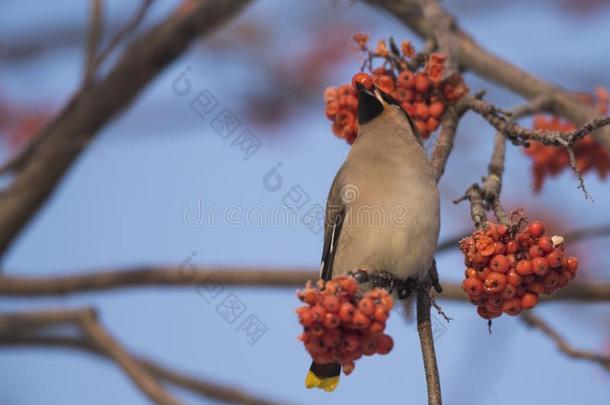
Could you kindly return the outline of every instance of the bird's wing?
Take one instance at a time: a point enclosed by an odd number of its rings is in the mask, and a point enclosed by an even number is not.
[[[327,202],[325,217],[324,242],[321,263],[320,274],[320,278],[324,280],[330,280],[332,277],[333,263],[343,223],[345,212],[345,207],[341,195],[340,185],[341,181],[340,179],[344,166],[338,172],[334,180],[330,190]]]

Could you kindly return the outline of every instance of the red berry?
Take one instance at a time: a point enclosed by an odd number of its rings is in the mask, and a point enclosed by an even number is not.
[[[429,87],[429,81],[427,77],[423,75],[419,74],[415,76],[415,88],[418,92],[423,93],[427,92]]]
[[[415,77],[413,73],[411,71],[407,70],[403,70],[399,75],[397,79],[398,85],[399,86],[404,89],[411,89],[414,87],[415,83]]]
[[[542,277],[546,275],[548,273],[549,269],[549,264],[545,257],[537,257],[532,260],[532,266],[533,272],[537,275]]]
[[[368,316],[372,316],[375,310],[375,305],[373,301],[371,299],[367,298],[363,298],[358,304],[358,308],[364,315]]]
[[[507,272],[509,268],[509,264],[508,260],[505,256],[501,254],[497,254],[491,258],[490,263],[489,261],[489,266],[491,270],[499,273],[505,273]]]
[[[546,253],[550,253],[553,249],[554,248],[553,243],[550,237],[546,236],[543,236],[539,238],[538,244],[542,250]]]
[[[325,296],[322,301],[322,304],[327,311],[335,313],[339,311],[340,305],[340,301],[338,297],[336,296]]]
[[[563,254],[560,249],[554,249],[553,251],[546,256],[546,259],[550,268],[554,269],[558,268],[562,266],[563,256]]]
[[[358,334],[353,332],[349,332],[345,334],[343,341],[343,345],[345,350],[349,352],[351,352],[359,348],[360,346],[360,338]]]
[[[330,329],[337,328],[340,324],[341,323],[340,319],[336,313],[327,312],[325,315],[324,319],[323,324],[325,327]]]
[[[304,326],[309,326],[313,324],[314,320],[314,318],[310,308],[304,307],[302,307],[297,310],[300,323]]]
[[[532,268],[532,264],[530,260],[520,260],[517,264],[516,270],[519,275],[524,276],[532,274],[533,270]]]
[[[506,253],[516,253],[519,249],[519,244],[518,242],[514,240],[511,240],[506,243]]]
[[[531,258],[536,258],[540,257],[544,255],[544,251],[542,249],[539,245],[532,245],[528,251],[530,259]]]
[[[476,277],[478,273],[476,269],[472,268],[467,268],[465,271],[465,278],[467,278]]]
[[[504,290],[507,284],[507,277],[501,273],[491,272],[485,280],[484,285],[484,290],[489,293],[498,293]]]
[[[393,346],[393,340],[390,335],[383,334],[385,335],[381,335],[378,339],[377,346],[377,353],[384,355],[388,353],[392,350]]]
[[[463,289],[469,296],[473,297],[477,297],[483,293],[483,283],[479,278],[472,277],[465,280],[462,284]]]
[[[352,321],[354,325],[357,329],[364,329],[370,326],[371,321],[369,316],[367,316],[359,309],[354,312],[354,313]]]
[[[373,321],[371,324],[370,329],[369,329],[371,333],[376,334],[382,332],[385,328],[385,322]]]
[[[444,111],[445,107],[445,106],[442,102],[438,101],[431,103],[430,108],[430,115],[433,117],[437,118],[437,119],[441,117]]]
[[[316,304],[315,306],[311,308],[311,311],[314,321],[319,322],[321,322],[324,318],[326,311],[320,304]]]
[[[374,317],[378,322],[384,322],[388,319],[389,315],[388,311],[385,307],[379,306],[375,308]]]
[[[568,270],[572,273],[576,273],[576,272],[578,268],[578,258],[574,257],[569,257],[567,258]]]
[[[537,294],[530,292],[526,292],[521,298],[521,307],[524,309],[528,309],[532,308],[537,305],[538,301],[538,297]]]
[[[351,322],[354,314],[355,309],[353,305],[352,304],[348,302],[344,302],[341,306],[339,312],[339,317],[342,322],[347,323]]]
[[[378,337],[374,335],[364,335],[361,341],[360,347],[362,351],[365,355],[372,355],[376,352],[378,344]]]
[[[510,284],[507,284],[506,288],[502,291],[501,296],[504,299],[510,299],[516,296],[517,291],[516,287]]]
[[[544,292],[545,288],[544,283],[541,281],[536,281],[529,283],[526,287],[527,291],[533,292],[537,294],[541,294]]]
[[[529,225],[527,229],[530,234],[535,238],[539,238],[540,237],[544,234],[545,230],[544,225],[539,221],[534,221],[529,224]]]
[[[556,289],[558,285],[559,281],[559,275],[556,271],[551,271],[544,277],[543,281],[545,288],[552,290]]]
[[[517,287],[522,284],[522,278],[519,274],[515,269],[511,269],[507,274],[507,280],[509,284],[514,286]]]
[[[322,337],[322,341],[326,347],[336,347],[340,345],[341,341],[341,334],[338,329],[333,329],[325,332]]]
[[[355,74],[352,78],[352,85],[355,90],[357,90],[356,83],[360,83],[362,85],[367,89],[372,89],[373,85],[373,81],[372,77],[368,74],[363,72],[362,72]]]
[[[514,316],[520,313],[521,311],[522,304],[520,299],[518,298],[513,298],[504,302],[504,303],[501,308],[503,312],[507,313],[509,315]]]
[[[341,277],[338,281],[341,288],[344,292],[350,295],[351,295],[355,294],[358,290],[359,287],[357,282],[351,277]]]

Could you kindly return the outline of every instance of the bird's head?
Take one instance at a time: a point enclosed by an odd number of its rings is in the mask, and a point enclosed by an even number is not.
[[[358,94],[358,108],[357,113],[359,125],[364,125],[381,116],[387,110],[399,112],[396,116],[400,119],[406,119],[412,130],[416,133],[416,128],[410,116],[402,107],[400,102],[391,95],[382,90],[372,83],[372,80],[354,80],[353,83]]]

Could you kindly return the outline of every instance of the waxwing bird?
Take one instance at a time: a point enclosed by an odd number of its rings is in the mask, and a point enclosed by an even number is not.
[[[423,281],[427,276],[437,247],[440,224],[439,196],[434,172],[424,150],[416,128],[408,114],[393,97],[374,87],[368,89],[358,82],[358,135],[346,160],[336,175],[328,196],[325,219],[325,232],[320,277],[325,280],[359,269],[371,273],[384,271],[401,280]],[[338,384],[341,366],[335,363],[327,364],[317,364],[313,362],[306,378],[306,388],[316,387],[332,392]]]

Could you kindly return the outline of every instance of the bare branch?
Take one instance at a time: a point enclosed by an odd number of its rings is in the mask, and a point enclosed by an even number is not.
[[[83,80],[83,85],[87,85],[93,78],[95,71],[95,59],[102,35],[103,25],[103,0],[90,0],[90,11],[89,26],[87,34],[87,39],[85,49],[85,58]]]
[[[437,0],[425,0],[435,4],[435,8],[453,20],[451,30],[459,67],[471,70],[474,74],[491,81],[529,99],[533,99],[544,95],[551,99],[554,112],[564,117],[578,125],[582,125],[599,115],[593,108],[583,104],[574,94],[536,77],[488,52],[459,27],[453,16],[443,9]],[[419,0],[366,0],[372,4],[377,5],[394,15],[422,38],[427,39],[434,36],[437,21],[424,18],[421,11],[417,8]],[[610,149],[610,128],[604,128],[592,134],[596,139]]]
[[[447,162],[452,151],[458,124],[464,112],[464,110],[455,105],[451,105],[444,114],[441,121],[441,129],[431,157],[431,163],[434,169],[436,181],[439,182],[444,173]]]
[[[210,283],[220,284],[233,287],[292,288],[302,287],[308,280],[318,280],[320,270],[287,268],[277,269],[251,268],[232,268],[228,267],[210,268],[201,267],[186,269],[182,266],[169,266],[165,267],[145,267],[114,271],[99,271],[63,276],[41,277],[0,275],[0,297],[41,297],[103,291],[114,289],[142,287],[165,287],[192,286],[196,287]],[[598,281],[582,282],[571,281],[567,287],[549,296],[544,296],[543,301],[571,301],[585,303],[610,301],[610,283]],[[441,299],[459,301],[468,301],[459,284],[442,283],[443,293],[438,297]]]
[[[38,313],[0,314],[0,325],[11,323],[27,324],[31,327],[29,331],[0,328],[0,346],[62,347],[84,351],[111,360],[110,355],[92,340],[81,337],[33,334],[34,331],[55,324],[49,321],[49,314],[60,320],[65,320],[69,323],[77,324],[80,311],[42,311]],[[194,377],[168,368],[146,358],[130,355],[140,366],[157,379],[191,391],[204,397],[227,402],[257,405],[268,405],[275,404],[275,402],[258,397],[228,385],[224,385]],[[32,324],[34,320],[45,321],[40,324]]]
[[[167,393],[152,376],[117,343],[104,329],[97,321],[95,311],[90,308],[72,310],[58,310],[30,311],[18,313],[0,314],[0,333],[11,335],[27,333],[35,333],[47,327],[55,325],[70,324],[80,327],[87,338],[91,340],[99,349],[120,366],[138,387],[155,403],[172,405],[179,403],[175,398]]]
[[[603,367],[606,371],[610,372],[610,357],[596,353],[574,348],[557,332],[547,323],[541,318],[528,311],[521,314],[521,319],[529,326],[538,329],[552,340],[560,351],[566,355],[573,358],[591,361],[597,363]]]
[[[202,0],[193,3],[192,9],[185,13],[176,13],[129,45],[116,65],[104,79],[86,88],[72,99],[59,115],[41,130],[36,136],[39,141],[9,187],[0,194],[0,254],[5,251],[32,217],[52,193],[64,174],[86,146],[90,143],[96,133],[132,102],[142,89],[173,60],[181,54],[196,37],[207,34],[238,13],[249,1],[245,0],[223,1]]]
[[[427,385],[428,399],[428,405],[441,405],[442,403],[440,380],[438,370],[434,345],[430,312],[431,308],[431,298],[428,290],[418,290],[417,295],[417,325],[424,365]]]
[[[91,68],[94,74],[97,69],[119,44],[132,34],[139,25],[146,15],[150,7],[154,0],[143,0],[134,14],[124,27],[121,28],[111,39],[105,48],[96,56],[92,62]]]

